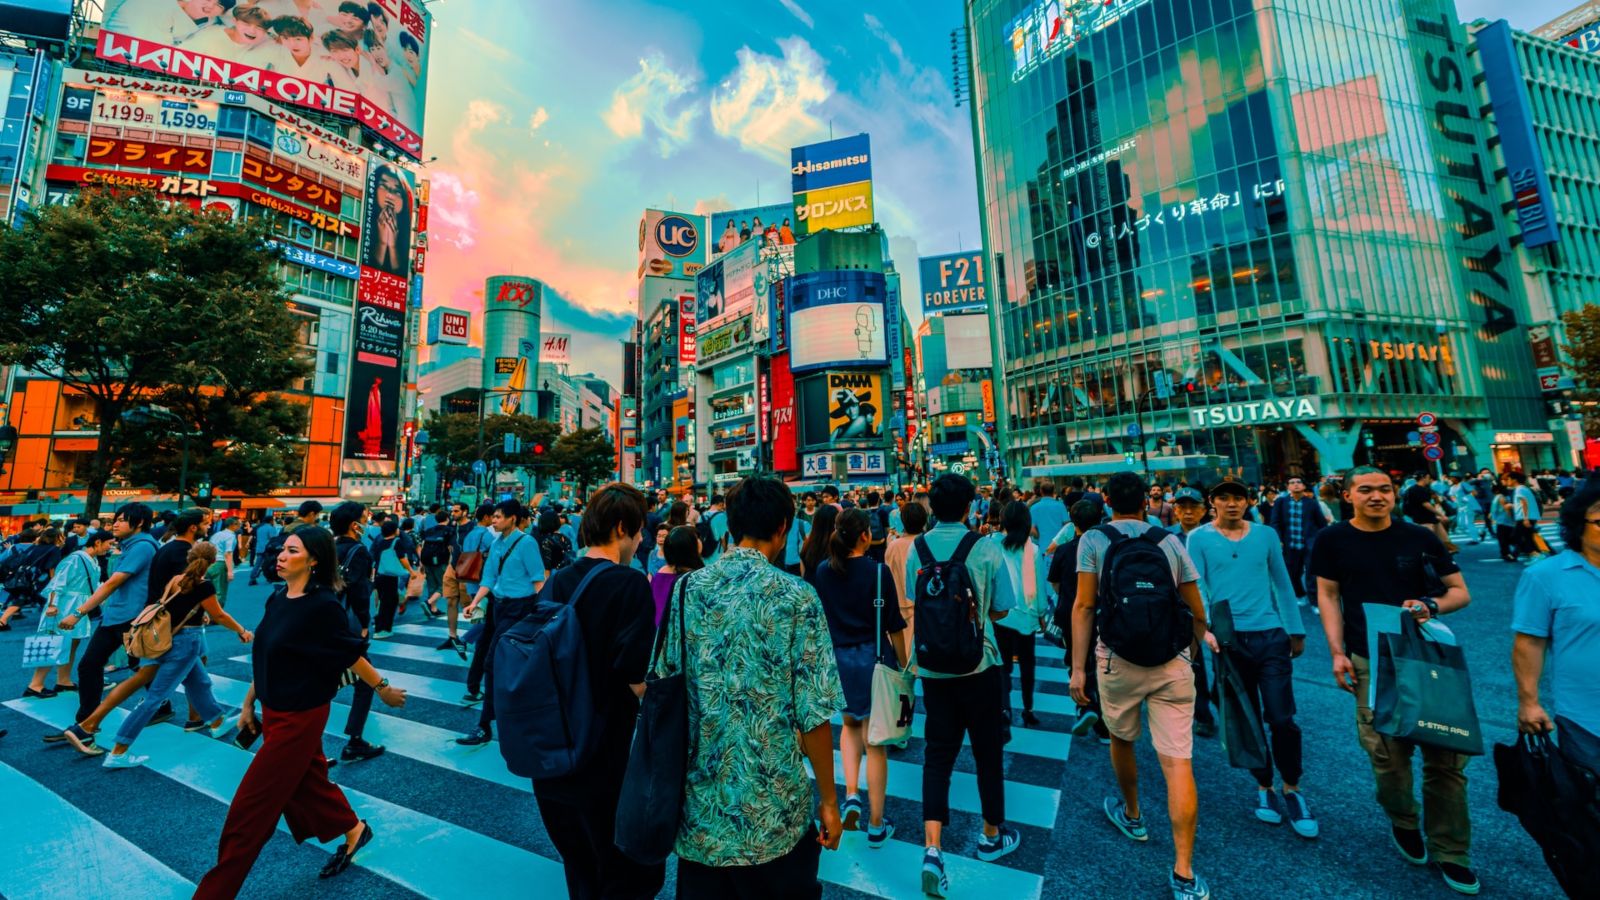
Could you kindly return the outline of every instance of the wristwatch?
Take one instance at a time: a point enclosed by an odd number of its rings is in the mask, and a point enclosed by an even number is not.
[[[373,687],[373,691],[377,692],[382,690],[390,685],[390,680],[386,677],[380,679],[379,683]]]
[[[1440,614],[1439,605],[1436,598],[1428,596],[1419,597],[1419,600],[1428,610],[1430,618],[1437,618]]]

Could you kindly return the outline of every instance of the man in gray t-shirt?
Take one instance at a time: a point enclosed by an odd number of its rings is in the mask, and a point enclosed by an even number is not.
[[[1175,575],[1175,582],[1180,585],[1197,582],[1200,577],[1187,551],[1176,534],[1169,533],[1161,542],[1161,546]],[[1079,541],[1077,572],[1099,573],[1103,556],[1110,544],[1110,537],[1096,529],[1085,533]],[[1114,519],[1109,525],[1132,537],[1154,530],[1163,530],[1145,520],[1133,519]]]

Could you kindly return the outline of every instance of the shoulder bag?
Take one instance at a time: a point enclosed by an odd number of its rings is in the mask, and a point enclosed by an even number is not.
[[[142,610],[132,621],[128,630],[123,637],[123,645],[129,657],[146,660],[159,658],[171,649],[174,632],[183,627],[203,608],[203,604],[196,604],[181,622],[174,626],[166,606],[177,596],[177,581],[168,586],[159,602]]]
[[[466,582],[477,583],[481,580],[485,557],[481,547],[482,542],[480,537],[478,549],[465,550],[459,554],[454,565],[454,570],[458,579]]]
[[[914,676],[908,671],[886,665],[883,661],[882,639],[883,635],[882,614],[884,603],[882,592],[883,568],[881,564],[877,567],[876,618],[876,660],[872,678],[870,716],[868,722],[868,744],[875,746],[901,743],[909,738],[915,704],[914,695]]]
[[[680,639],[678,667],[672,675],[661,676],[662,655],[672,620],[672,604],[668,604],[656,638],[651,669],[646,678],[646,692],[642,700],[617,811],[613,842],[622,853],[640,865],[661,865],[673,851],[682,819],[689,757],[689,707],[686,678],[686,625],[683,596],[688,577],[679,578],[676,593]]]

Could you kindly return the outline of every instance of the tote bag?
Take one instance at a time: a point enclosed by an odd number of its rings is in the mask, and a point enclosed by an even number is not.
[[[1240,675],[1232,665],[1227,652],[1213,655],[1218,697],[1219,732],[1231,767],[1247,769],[1263,769],[1270,765],[1267,743],[1255,699],[1246,688]]]
[[[393,543],[380,554],[378,569],[378,574],[384,576],[404,578],[408,577],[408,573],[400,560]]]
[[[64,665],[68,660],[70,653],[70,642],[64,635],[53,633],[41,633],[24,637],[22,656],[22,668],[27,669]]]
[[[679,664],[673,675],[659,676],[661,661],[673,609],[669,603],[656,637],[652,667],[646,678],[646,691],[641,704],[617,811],[613,842],[622,853],[640,865],[659,865],[673,852],[682,817],[688,764],[689,726],[689,706],[686,681],[686,643],[683,593],[688,577],[682,577],[677,584],[677,613],[680,630]]]
[[[871,701],[867,740],[872,747],[901,743],[910,737],[914,706],[914,677],[910,672],[892,667],[883,663],[882,638],[882,613],[884,602],[882,591],[882,565],[877,569],[876,614],[876,663],[872,674]]]
[[[1399,634],[1380,633],[1378,657],[1374,664],[1374,729],[1380,734],[1466,755],[1484,755],[1484,746],[1464,654],[1459,646],[1441,642],[1425,635],[1412,615],[1401,616]]]

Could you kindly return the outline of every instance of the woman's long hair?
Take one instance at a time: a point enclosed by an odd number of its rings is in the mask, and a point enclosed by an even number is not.
[[[690,506],[680,500],[672,502],[669,508],[667,518],[667,525],[673,529],[688,524]]]
[[[217,559],[218,551],[214,544],[206,541],[197,541],[186,554],[186,566],[180,577],[177,593],[182,594],[192,591],[205,581],[208,569]]]
[[[828,544],[828,556],[834,576],[842,579],[846,577],[848,562],[862,535],[870,532],[870,520],[867,512],[859,508],[852,508],[838,515],[834,527],[833,533]]]
[[[831,505],[820,505],[815,512],[811,524],[812,529],[802,546],[800,554],[805,574],[809,576],[815,573],[826,556],[839,513],[838,509]]]
[[[1001,523],[1004,533],[1003,546],[1009,550],[1021,549],[1030,538],[1032,529],[1031,512],[1027,504],[1015,501],[1005,505],[1001,515]]]
[[[681,575],[704,567],[704,561],[700,554],[700,542],[697,529],[693,526],[683,525],[670,530],[661,550],[664,561]]]

